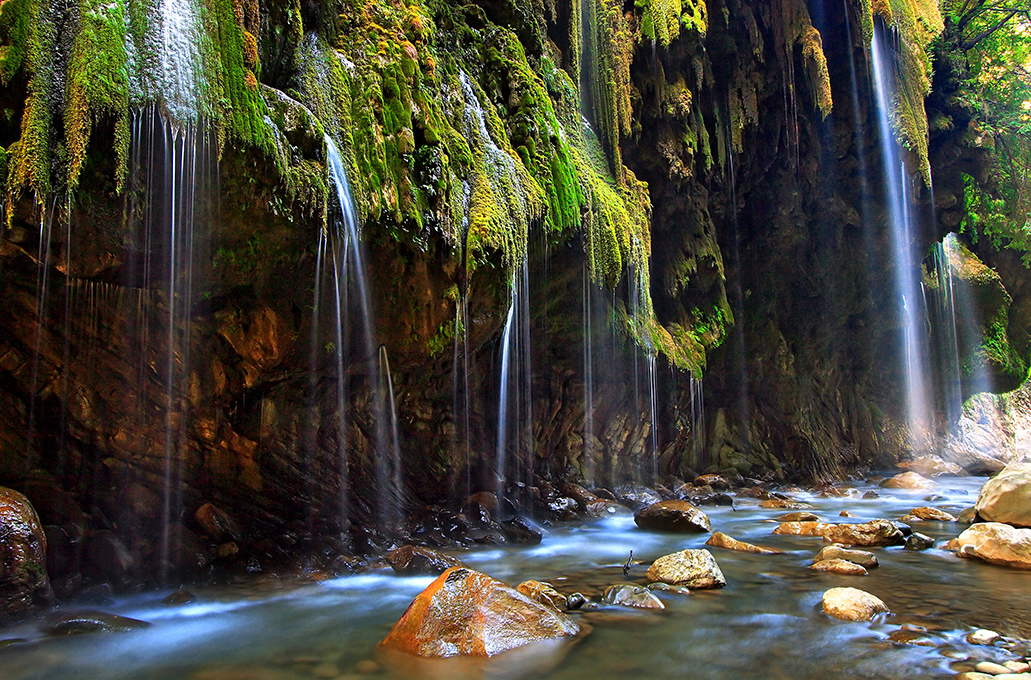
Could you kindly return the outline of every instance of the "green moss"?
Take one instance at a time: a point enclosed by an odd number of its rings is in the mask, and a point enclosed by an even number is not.
[[[7,0],[0,5],[0,83],[7,85],[21,69],[25,61],[29,46],[33,20],[32,20],[38,10],[37,0]]]

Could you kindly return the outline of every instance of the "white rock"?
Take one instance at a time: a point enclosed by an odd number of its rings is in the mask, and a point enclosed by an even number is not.
[[[958,554],[967,557],[975,557],[990,563],[1024,569],[1031,569],[1031,529],[1015,528],[1009,525],[996,522],[987,522],[972,525],[957,538]]]
[[[845,587],[837,587],[824,592],[822,603],[824,613],[837,618],[848,621],[869,621],[876,614],[889,612],[888,608],[883,601],[871,594],[855,588]]]
[[[990,522],[1000,522],[1022,527],[1031,527],[1031,462],[1012,462],[982,487],[975,507],[979,516]]]
[[[971,644],[982,645],[992,645],[1000,639],[1001,635],[994,631],[986,629],[979,629],[968,634],[966,638]]]
[[[988,661],[983,661],[975,664],[975,670],[982,673],[986,673],[994,676],[995,675],[1010,673],[1010,670],[1003,665]]]

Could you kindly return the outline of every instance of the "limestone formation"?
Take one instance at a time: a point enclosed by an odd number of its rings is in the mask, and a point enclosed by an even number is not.
[[[975,506],[978,516],[990,522],[1000,522],[1019,527],[1031,527],[1031,462],[1012,462],[982,487]]]
[[[455,567],[446,571],[417,596],[381,644],[385,647],[424,657],[478,656],[491,657],[509,650],[538,642],[575,636],[581,628],[571,618],[527,597],[518,591],[484,574],[462,567]]]
[[[880,613],[887,613],[889,610],[885,603],[875,596],[867,592],[852,587],[835,587],[825,592],[822,599],[822,606],[824,613],[839,619],[847,621],[869,621],[876,615]]]
[[[661,557],[650,566],[646,574],[648,582],[661,582],[673,585],[682,585],[692,589],[703,589],[720,588],[726,586],[727,582],[715,559],[707,549],[689,549]]]
[[[640,510],[634,515],[635,523],[640,527],[644,529],[673,532],[711,532],[711,526],[708,516],[701,510],[689,502],[680,500],[669,500],[659,502]]]
[[[1031,528],[1016,528],[1009,525],[995,522],[987,522],[973,525],[960,534],[957,540],[958,554],[965,557],[973,557],[991,563],[1022,569],[1031,569]]]

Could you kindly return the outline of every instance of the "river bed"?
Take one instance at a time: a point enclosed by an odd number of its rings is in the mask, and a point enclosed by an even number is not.
[[[950,678],[974,661],[1015,659],[1031,650],[1031,573],[962,559],[940,548],[919,552],[898,547],[873,549],[881,564],[866,577],[814,572],[807,567],[824,543],[821,538],[773,535],[774,520],[789,510],[760,508],[753,498],[735,498],[735,507],[704,507],[714,529],[744,541],[785,551],[781,554],[765,555],[710,548],[729,582],[726,588],[683,595],[659,593],[666,611],[648,612],[609,606],[573,614],[592,628],[549,669],[476,667],[474,676],[498,677],[510,674],[570,680],[721,678]],[[150,622],[149,629],[48,639],[33,621],[0,631],[0,667],[4,680],[67,678],[117,679],[290,680],[305,678],[412,678],[413,669],[391,670],[377,653],[377,646],[411,601],[434,577],[399,577],[386,568],[319,582],[264,578],[244,585],[191,589],[197,600],[181,607],[164,604],[168,590],[116,598],[104,611]],[[543,542],[535,547],[478,548],[457,554],[466,564],[514,586],[527,578],[550,582],[563,593],[578,591],[594,597],[609,583],[644,582],[648,563],[661,556],[684,548],[702,548],[709,534],[664,534],[637,529],[630,513],[591,521],[546,527]],[[815,506],[814,512],[826,522],[863,522],[879,518],[896,519],[915,507],[929,505],[957,513],[972,505],[985,478],[940,478],[939,500],[925,501],[930,492],[878,488],[874,483],[841,484],[838,489],[854,489],[848,497],[822,497],[804,490],[790,495]],[[835,586],[856,586],[881,598],[893,612],[870,623],[847,623],[825,616],[819,608],[823,591]],[[965,528],[959,523],[919,522],[912,527],[942,543]],[[990,628],[1012,639],[996,647],[973,646],[964,639],[975,628]],[[904,626],[925,632],[906,644],[891,640]],[[635,562],[624,579],[622,567],[632,549]],[[860,497],[875,489],[879,498]],[[839,517],[844,509],[855,517]]]

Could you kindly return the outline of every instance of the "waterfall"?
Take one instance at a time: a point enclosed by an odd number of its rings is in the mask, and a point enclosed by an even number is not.
[[[501,359],[499,375],[499,389],[495,470],[497,475],[496,490],[500,503],[506,496],[506,488],[514,488],[521,491],[512,501],[525,504],[529,499],[525,496],[533,482],[533,448],[530,344],[528,264],[525,260],[518,271],[513,272],[511,282],[511,300],[501,340]]]
[[[930,406],[928,400],[926,354],[923,302],[918,275],[920,270],[912,249],[914,244],[914,218],[910,204],[910,183],[906,173],[901,150],[893,135],[890,114],[894,98],[893,77],[893,55],[879,28],[874,33],[871,49],[877,122],[882,157],[886,196],[889,209],[889,227],[891,233],[895,296],[900,307],[899,318],[901,327],[900,348],[902,352],[907,423],[912,434],[915,447],[921,448],[927,444],[931,425]]]

